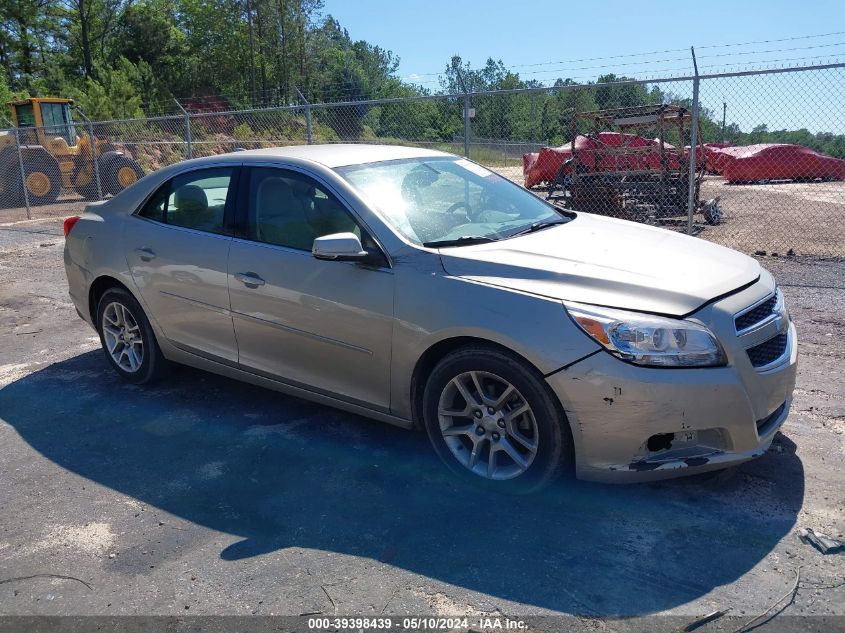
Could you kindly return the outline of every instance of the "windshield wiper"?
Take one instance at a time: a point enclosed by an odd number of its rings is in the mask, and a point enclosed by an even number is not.
[[[423,243],[423,246],[432,248],[456,246],[463,246],[475,244],[494,242],[497,239],[483,236],[462,236],[457,238],[452,239],[431,241]]]
[[[531,233],[554,226],[567,223],[570,221],[568,220],[557,219],[555,220],[549,220],[534,222],[529,226],[514,233],[512,233],[507,237],[512,237]]]

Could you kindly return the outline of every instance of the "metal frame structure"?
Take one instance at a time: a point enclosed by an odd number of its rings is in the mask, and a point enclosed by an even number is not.
[[[686,152],[680,147],[687,138],[701,135],[692,135],[693,112],[686,107],[669,104],[660,104],[574,113],[570,120],[571,156],[561,165],[547,195],[548,199],[562,206],[654,223],[687,215],[687,199],[692,179],[693,209],[702,213],[707,224],[719,224],[718,199],[702,203],[699,198],[701,180],[704,173],[703,148],[699,147],[698,159],[693,158],[693,151]],[[587,138],[595,142],[595,148],[583,149],[576,145],[580,130],[588,129]],[[601,141],[601,132],[617,132],[621,138],[620,145],[611,145]],[[677,134],[678,146],[670,145],[665,138],[671,130]],[[656,145],[637,145],[643,137],[648,138],[655,133]],[[659,157],[659,165],[653,165],[655,155]]]

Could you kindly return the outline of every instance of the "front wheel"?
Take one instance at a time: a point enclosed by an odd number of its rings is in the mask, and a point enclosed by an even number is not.
[[[539,372],[522,360],[505,352],[485,347],[467,347],[450,354],[438,363],[428,379],[423,395],[423,418],[430,439],[437,454],[458,475],[474,482],[485,482],[494,489],[509,492],[526,492],[538,489],[550,483],[572,462],[572,439],[564,415]]]
[[[43,160],[24,163],[25,173],[24,185],[27,191],[29,203],[33,205],[43,205],[52,204],[56,202],[61,191],[61,173],[58,164],[54,158],[48,155],[45,159],[39,154],[38,158]]]
[[[109,363],[116,372],[129,382],[136,384],[143,384],[151,382],[162,376],[166,370],[167,362],[162,355],[151,327],[140,305],[130,293],[121,288],[112,288],[104,293],[98,304],[97,319],[97,327],[104,352]]]
[[[134,183],[145,175],[143,170],[139,163],[126,155],[114,152],[115,153],[104,154],[102,158],[103,168],[101,168],[101,177],[103,180],[103,187],[104,193],[108,193],[116,195]]]

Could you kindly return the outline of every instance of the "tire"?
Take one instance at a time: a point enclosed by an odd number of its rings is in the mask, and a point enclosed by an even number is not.
[[[122,288],[111,288],[105,292],[98,303],[97,312],[97,328],[104,353],[109,364],[121,377],[133,384],[144,384],[151,383],[164,376],[168,368],[168,364],[161,352],[150,324],[141,306],[129,292]],[[121,321],[130,326],[126,332],[135,342],[128,346],[120,339]],[[121,350],[131,348],[134,354],[125,353]]]
[[[21,185],[19,166],[16,160],[13,165],[10,161],[0,161],[0,208],[14,208],[23,206],[23,191]]]
[[[25,156],[24,163],[25,181],[29,202],[32,206],[51,204],[55,203],[61,191],[61,174],[59,165],[55,158],[46,152],[39,152],[33,156]]]
[[[722,218],[720,205],[718,201],[713,201],[712,203],[708,201],[704,207],[703,213],[705,221],[708,225],[715,226],[720,224]]]
[[[535,491],[549,484],[574,463],[571,433],[561,407],[538,371],[516,356],[496,349],[480,346],[470,346],[458,350],[443,358],[434,368],[427,380],[423,394],[423,421],[430,440],[437,454],[452,471],[465,480],[507,493],[523,493]],[[492,402],[504,395],[508,384],[512,389],[500,405]],[[485,398],[479,399],[478,383],[485,391]],[[445,410],[458,414],[453,416],[441,414]],[[474,449],[477,454],[475,464],[471,466]],[[464,384],[465,392],[458,387],[458,383]],[[443,429],[453,431],[444,436]],[[529,410],[520,413],[525,404]],[[492,472],[490,464],[494,453]]]
[[[110,152],[101,156],[101,180],[103,192],[116,195],[145,175],[143,169],[138,162],[123,154],[115,152]]]

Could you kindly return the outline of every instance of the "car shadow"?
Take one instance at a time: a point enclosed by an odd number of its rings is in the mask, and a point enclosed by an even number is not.
[[[98,350],[57,363],[0,388],[0,417],[37,451],[61,467],[196,524],[243,537],[220,552],[221,564],[292,547],[310,548],[370,558],[461,587],[537,607],[578,614],[621,616],[654,613],[685,603],[742,576],[766,556],[794,524],[804,496],[803,468],[789,439],[778,435],[776,448],[725,483],[703,476],[645,485],[610,486],[563,480],[543,492],[525,496],[504,496],[458,484],[430,450],[425,436],[188,368],[178,368],[163,385],[143,388],[127,385],[109,370]]]

